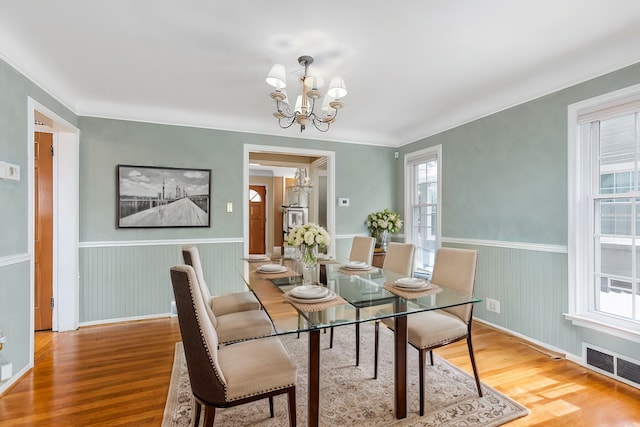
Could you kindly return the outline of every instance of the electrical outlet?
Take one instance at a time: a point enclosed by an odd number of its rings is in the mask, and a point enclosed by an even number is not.
[[[12,375],[12,363],[3,363],[1,364],[0,365],[0,381],[4,381],[9,379]]]
[[[500,303],[498,300],[487,298],[486,301],[486,307],[488,311],[494,312],[500,314]]]

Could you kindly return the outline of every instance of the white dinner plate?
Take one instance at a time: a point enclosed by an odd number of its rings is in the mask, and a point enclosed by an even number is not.
[[[358,270],[363,270],[368,269],[371,267],[369,265],[361,261],[349,261],[344,264],[345,268],[349,269]]]
[[[329,290],[326,296],[319,298],[310,299],[308,298],[301,298],[293,296],[289,290],[287,293],[287,297],[290,301],[304,304],[317,303],[329,301],[336,297],[335,291]]]
[[[264,273],[281,273],[287,271],[287,267],[286,266],[282,266],[278,264],[264,264],[257,268],[257,271]]]
[[[395,282],[397,286],[409,288],[412,287],[420,287],[424,285],[425,285],[426,281],[424,279],[411,277],[407,277],[399,279]]]
[[[250,254],[249,257],[250,260],[256,260],[254,261],[263,260],[265,261],[270,259],[269,257],[263,254]]]
[[[329,293],[329,289],[322,286],[314,285],[302,285],[294,288],[289,291],[289,295],[297,298],[304,299],[316,299],[326,297]]]

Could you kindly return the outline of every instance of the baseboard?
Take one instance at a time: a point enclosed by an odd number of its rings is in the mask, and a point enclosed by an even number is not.
[[[474,317],[473,320],[476,322],[514,337],[522,341],[524,345],[527,345],[535,350],[547,355],[552,358],[559,359],[566,359],[572,361],[581,360],[581,357],[567,352],[561,349],[539,341],[525,335],[513,331],[492,323]]]
[[[105,319],[87,322],[81,322],[78,327],[83,327],[104,325],[118,323],[123,323],[139,321],[148,320],[153,320],[158,319],[176,317],[169,313],[159,313],[161,314],[156,314],[144,316],[138,316],[121,318]]]

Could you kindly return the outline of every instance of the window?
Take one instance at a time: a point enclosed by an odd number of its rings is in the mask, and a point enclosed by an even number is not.
[[[640,91],[640,87],[635,87],[630,91],[625,91],[584,103],[570,109],[570,127],[575,126],[575,140],[570,142],[570,171],[573,166],[575,174],[570,174],[570,226],[575,238],[570,244],[570,287],[570,297],[572,301],[569,314],[588,319],[602,327],[622,330],[634,336],[634,341],[640,338]]]
[[[436,251],[440,245],[440,169],[441,145],[405,155],[405,233],[407,241],[413,243],[416,247],[415,272],[430,277],[434,264]]]

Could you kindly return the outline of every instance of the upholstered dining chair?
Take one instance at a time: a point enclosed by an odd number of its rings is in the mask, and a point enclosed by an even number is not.
[[[218,336],[212,324],[206,320],[206,310],[207,306],[198,289],[199,285],[193,267],[186,265],[171,267],[171,279],[177,306],[178,318],[191,389],[196,401],[195,426],[199,425],[200,416],[204,405],[204,426],[213,426],[216,408],[223,408],[235,406],[265,398],[269,398],[270,416],[274,417],[273,404],[273,396],[287,393],[289,410],[289,426],[296,426],[296,406],[295,399],[296,377],[296,367],[278,337],[269,337],[218,348]]]
[[[369,265],[372,265],[374,250],[376,241],[374,237],[362,236],[355,236],[353,239],[349,257],[349,261],[359,261],[364,262]]]
[[[386,270],[409,277],[413,276],[413,270],[415,254],[415,245],[408,243],[390,242],[387,248],[387,251],[383,263],[383,270]]]
[[[217,316],[221,316],[229,313],[252,310],[257,310],[261,308],[260,303],[252,292],[237,292],[216,296],[211,295],[205,280],[198,248],[194,246],[186,246],[182,248],[182,253],[185,264],[192,266],[195,270],[198,281],[200,283],[205,301],[209,303],[212,309]]]
[[[412,277],[415,257],[415,245],[410,243],[390,242],[388,245],[386,254],[383,263],[383,270],[389,271],[408,277]],[[379,347],[379,319],[375,323],[374,348],[374,374],[373,378],[377,380]]]
[[[433,366],[433,350],[466,338],[470,358],[475,379],[478,395],[483,396],[473,350],[471,334],[473,303],[460,306],[412,314],[407,316],[408,338],[408,343],[419,351],[420,415],[424,415],[424,387],[425,355],[429,351],[430,362]],[[473,295],[477,260],[477,252],[473,250],[452,248],[440,248],[437,253],[431,282],[457,291],[469,296]],[[381,320],[390,328],[395,328],[393,319]],[[377,323],[375,333],[377,342],[379,331]],[[377,373],[377,353],[375,359],[375,370]]]
[[[197,247],[183,248],[183,257],[192,263],[197,285],[197,291],[201,294],[206,307],[206,313],[217,332],[218,340],[222,345],[272,335],[273,331],[273,324],[264,310],[250,309],[232,312],[222,304],[213,304],[213,301],[222,300],[232,304],[239,301],[244,301],[237,305],[241,308],[249,307],[250,299],[241,295],[234,297],[234,293],[212,298],[204,280],[198,254]],[[259,302],[255,308],[260,308]],[[225,298],[231,294],[232,298]],[[220,316],[219,312],[225,313]],[[258,300],[251,294],[256,301]]]

